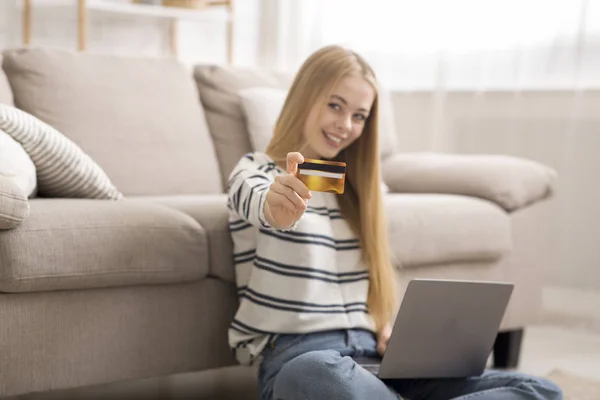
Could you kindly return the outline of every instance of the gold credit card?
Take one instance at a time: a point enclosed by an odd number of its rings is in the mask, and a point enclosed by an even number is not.
[[[341,194],[344,192],[344,188],[346,168],[346,164],[342,162],[338,162],[310,159],[305,159],[304,163],[298,165],[298,169],[296,175],[307,187],[311,191],[331,192]]]

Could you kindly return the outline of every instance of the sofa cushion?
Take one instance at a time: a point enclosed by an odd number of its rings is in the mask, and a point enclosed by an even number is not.
[[[185,282],[204,278],[208,272],[208,250],[205,230],[192,218],[172,209],[155,204],[146,204],[126,200],[117,202],[98,200],[66,199],[39,199],[30,200],[31,215],[16,229],[0,232],[0,292],[25,292],[67,289],[78,289],[129,285]]]
[[[262,87],[252,87],[254,88],[243,89],[238,93],[245,118],[251,144],[253,151],[264,152],[271,140],[273,135],[275,126],[285,101],[287,94],[285,90],[276,88]]]
[[[27,152],[27,157],[35,163],[34,174],[37,174],[37,181],[40,195],[48,197],[61,197],[105,199],[119,199],[123,196],[112,183],[103,170],[86,154],[75,144],[61,133],[30,114],[11,106],[0,104],[0,128],[18,142]]]
[[[0,230],[4,230],[13,229],[19,226],[29,216],[29,205],[26,193],[21,188],[15,181],[4,176],[0,175]]]
[[[125,195],[138,194],[198,194],[222,192],[218,165],[194,81],[186,67],[172,59],[140,58],[72,52],[60,50],[31,48],[4,52],[4,68],[14,91],[15,104],[60,131],[76,143],[100,165],[114,183]]]
[[[252,150],[249,134],[238,94],[240,90],[256,86],[276,88],[286,88],[290,82],[286,77],[272,73],[262,69],[233,67],[229,66],[199,65],[194,68],[194,75],[208,123],[220,164],[222,184],[226,187],[228,176],[242,156]]]
[[[235,276],[233,260],[233,246],[230,234],[228,228],[228,222],[227,195],[206,195],[204,196],[179,196],[157,197],[137,197],[133,200],[151,202],[156,203],[173,208],[186,214],[192,217],[202,226],[206,233],[208,241],[209,255],[210,264],[209,271],[209,276],[217,277],[226,281],[235,282]]]
[[[498,259],[512,250],[512,240],[510,216],[498,206],[485,200],[456,195],[414,194],[389,194],[384,197],[388,219],[391,247],[395,261],[400,267],[409,267],[461,261],[490,261]]]

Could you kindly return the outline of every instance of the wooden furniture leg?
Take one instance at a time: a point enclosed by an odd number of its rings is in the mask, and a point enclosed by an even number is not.
[[[32,24],[31,19],[32,15],[31,4],[31,0],[24,0],[23,6],[22,25],[22,40],[24,45],[30,45],[31,41],[31,36]]]
[[[229,16],[228,20],[227,31],[227,59],[229,64],[233,64],[234,52],[234,33],[235,35],[234,26],[234,0],[229,0],[227,6]]]
[[[87,5],[86,0],[78,0],[78,47],[80,51],[84,51],[87,46]]]
[[[493,350],[493,359],[495,368],[506,369],[513,369],[518,367],[522,340],[524,331],[521,329],[498,333]]]

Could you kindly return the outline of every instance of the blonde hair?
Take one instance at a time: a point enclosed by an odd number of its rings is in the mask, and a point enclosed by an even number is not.
[[[391,320],[396,304],[395,274],[391,263],[386,220],[382,200],[378,135],[378,96],[376,95],[372,108],[360,137],[337,156],[335,160],[347,162],[345,193],[339,197],[341,211],[360,240],[363,259],[369,271],[368,309],[378,331]],[[306,147],[303,131],[313,105],[323,105],[322,110],[339,81],[348,76],[361,76],[371,84],[377,94],[378,89],[374,72],[364,59],[352,51],[336,46],[327,46],[313,53],[300,68],[291,87],[275,127],[273,136],[266,150],[267,155],[280,164],[285,160],[288,152],[300,151]]]

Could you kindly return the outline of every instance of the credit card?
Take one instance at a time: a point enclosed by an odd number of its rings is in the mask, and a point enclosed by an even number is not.
[[[305,159],[304,163],[298,165],[298,169],[296,174],[297,178],[303,182],[310,191],[330,192],[340,194],[344,194],[344,188],[346,168],[346,164],[342,162],[329,161],[310,159]]]

